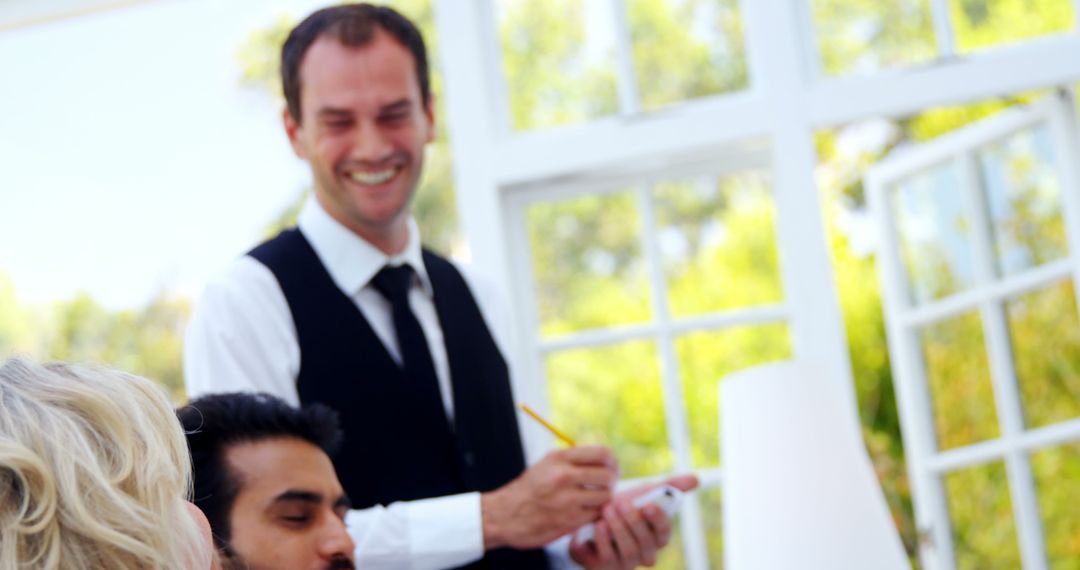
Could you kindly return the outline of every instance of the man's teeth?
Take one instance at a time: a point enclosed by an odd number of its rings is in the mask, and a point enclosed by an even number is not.
[[[352,172],[350,175],[353,180],[362,184],[369,185],[378,185],[392,178],[396,174],[397,168],[390,168],[385,170],[374,172]]]

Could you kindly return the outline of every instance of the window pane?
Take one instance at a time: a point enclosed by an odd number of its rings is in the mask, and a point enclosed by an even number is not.
[[[681,337],[676,342],[690,429],[694,467],[711,467],[719,464],[719,423],[718,384],[722,377],[732,372],[755,365],[788,358],[792,356],[791,342],[786,324],[779,323],[711,332],[698,332]]]
[[[897,184],[891,194],[901,256],[906,270],[911,301],[917,304],[944,297],[968,288],[974,283],[973,262],[970,239],[970,227],[956,170],[953,163],[947,163],[924,172]]]
[[[722,497],[721,488],[717,487],[702,490],[697,492],[701,503],[707,550],[710,563],[709,567],[715,569],[723,568],[723,536],[722,513]]]
[[[606,195],[591,195],[560,202],[534,204],[528,208],[527,216],[538,305],[542,334],[551,335],[591,328],[645,321],[650,317],[649,289],[641,251],[639,217],[634,196],[630,191]]]
[[[1080,417],[1080,326],[1072,281],[1065,281],[1051,287],[1007,301],[1006,306],[1017,377],[1023,402],[1026,424],[1031,428]]]
[[[627,7],[638,91],[643,109],[652,109],[674,102],[743,89],[747,86],[747,68],[740,15],[737,0],[628,0]]]
[[[552,354],[547,360],[548,389],[553,422],[582,444],[601,444],[610,446],[619,460],[622,478],[631,478],[669,472],[673,465],[667,437],[662,391],[655,347],[650,341],[636,341],[607,347],[569,350]]]
[[[611,2],[581,2],[577,0],[496,0],[503,69],[509,98],[513,129],[522,130],[581,122],[617,112],[618,107],[616,80],[614,21]]]
[[[978,49],[1073,30],[1074,25],[1072,0],[950,0],[950,9],[958,50],[962,52],[970,52]]]
[[[1038,493],[1038,497],[1047,549],[1047,557],[1051,570],[1080,570],[1080,510],[1076,509],[1080,502],[1080,442],[1037,452],[1031,456],[1032,467]]]
[[[981,322],[977,313],[971,313],[927,327],[920,335],[933,408],[939,448],[946,449],[961,446],[996,437],[999,433]]]
[[[681,518],[677,516],[673,522],[672,529],[671,539],[667,546],[658,553],[656,565],[653,567],[659,570],[685,570],[687,566],[685,560],[685,542],[682,535],[687,529],[682,523]],[[684,500],[692,500],[692,496],[687,496]]]
[[[1046,125],[1020,132],[1001,142],[982,149],[977,155],[991,220],[998,270],[1003,275],[1012,274],[1067,255],[1067,246],[1062,209],[1061,189],[1054,162],[1051,136]]]
[[[1021,568],[1005,469],[1003,463],[997,463],[950,473],[945,477],[957,570],[1013,570]]]
[[[658,236],[668,287],[668,299],[672,314],[676,317],[781,301],[783,296],[777,250],[773,204],[766,175],[750,173],[716,179],[710,178],[656,184],[653,191],[658,223]]]
[[[861,0],[809,0],[812,4],[814,24],[823,71],[830,76],[852,73],[869,73],[880,69],[927,62],[933,59],[937,52],[928,0],[876,0],[872,3]]]

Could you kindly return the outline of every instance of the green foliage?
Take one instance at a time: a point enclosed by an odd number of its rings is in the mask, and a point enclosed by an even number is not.
[[[682,101],[747,88],[748,73],[741,20],[737,2],[730,0],[684,0],[680,1],[648,0],[631,0],[626,4],[631,34],[633,58],[642,108],[651,109]]]
[[[670,471],[674,464],[668,444],[656,348],[651,342],[638,341],[600,348],[578,349],[556,353],[546,360],[553,422],[571,433],[581,442],[610,445],[619,459],[622,477],[641,477]]]
[[[954,549],[956,553],[956,566],[958,570],[1013,570],[1021,567],[1017,538],[1012,519],[1012,508],[1004,465],[1001,462],[951,473],[944,478],[953,530]]]
[[[949,4],[958,48],[962,53],[1072,30],[1074,26],[1072,1],[1068,0],[950,0]]]
[[[510,94],[511,123],[515,129],[523,130],[581,122],[615,113],[618,107],[613,51],[606,51],[590,62],[584,48],[586,37],[585,5],[577,0],[502,0],[498,2],[500,10],[499,35],[502,48],[503,71]]]
[[[853,72],[864,73],[891,67],[927,62],[935,56],[936,50],[929,2],[925,0],[812,0],[813,19],[821,57],[821,67],[827,75],[840,75]]]
[[[20,307],[13,304],[14,290],[7,278],[0,273],[0,358],[19,353],[40,360],[56,360],[99,363],[141,375],[163,384],[178,403],[184,400],[181,338],[190,310],[188,301],[161,293],[143,308],[111,311],[103,307],[86,293],[80,293],[70,300],[56,302],[47,307]]]
[[[1033,428],[1080,417],[1080,319],[1078,315],[1073,282],[1064,281],[1049,288],[1026,294],[1009,301],[1006,307],[1013,352],[1025,415],[1026,424]]]
[[[1080,570],[1080,523],[1076,515],[1076,505],[1080,503],[1080,442],[1036,452],[1031,456],[1032,466],[1038,492],[1038,501],[1047,545],[1049,566],[1051,570]]]
[[[649,291],[642,261],[639,223],[633,194],[629,191],[605,195],[591,195],[563,202],[537,204],[530,207],[527,216],[542,334],[554,335],[583,329],[645,321],[650,315]]]

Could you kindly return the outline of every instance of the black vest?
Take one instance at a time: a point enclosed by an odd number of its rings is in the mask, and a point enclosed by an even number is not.
[[[422,257],[434,291],[434,302],[446,345],[452,386],[455,421],[452,426],[442,409],[419,414],[401,371],[352,300],[338,288],[302,233],[292,228],[248,253],[275,275],[292,313],[301,355],[297,387],[301,403],[321,403],[338,411],[345,436],[342,448],[333,459],[340,481],[356,509],[472,491],[486,492],[506,484],[526,469],[507,368],[464,278],[450,262],[425,249]],[[488,552],[484,559],[465,568],[543,570],[549,567],[543,550],[522,551],[503,549]]]

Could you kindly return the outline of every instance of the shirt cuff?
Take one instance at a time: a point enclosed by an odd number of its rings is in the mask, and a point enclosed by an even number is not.
[[[409,513],[408,518],[411,556],[415,570],[454,567],[464,565],[482,558],[484,553],[480,492],[467,493],[408,503]]]
[[[356,547],[357,568],[426,570],[461,566],[479,559],[484,555],[479,492],[444,497],[397,503],[360,510],[351,510],[346,517],[346,523]]]

